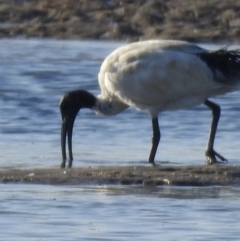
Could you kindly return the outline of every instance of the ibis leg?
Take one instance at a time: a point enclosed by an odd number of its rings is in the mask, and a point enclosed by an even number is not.
[[[209,165],[211,165],[218,162],[216,157],[217,157],[223,162],[227,162],[227,161],[224,157],[219,154],[213,149],[215,137],[217,129],[218,123],[220,116],[221,111],[220,106],[208,100],[207,100],[203,103],[211,109],[213,118],[212,121],[209,137],[207,147],[205,152],[206,162]]]
[[[72,150],[72,134],[74,121],[74,117],[73,119],[69,120],[68,127],[68,145],[69,155],[69,159],[68,168],[71,168],[72,166],[73,157]]]
[[[149,158],[148,162],[154,164],[155,155],[157,150],[160,139],[160,131],[159,127],[158,118],[152,118],[153,137],[152,138],[152,147]]]
[[[66,134],[67,132],[66,125],[65,121],[62,122],[61,137],[61,143],[62,155],[62,159],[61,168],[65,168],[66,160],[66,148],[65,150],[66,146],[65,148],[66,144]]]

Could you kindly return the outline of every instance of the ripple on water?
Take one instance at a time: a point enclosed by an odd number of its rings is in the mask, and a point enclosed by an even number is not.
[[[127,240],[135,238],[139,240],[159,240],[159,236],[165,240],[189,240],[237,240],[239,236],[238,221],[240,217],[240,211],[239,207],[240,193],[239,188],[231,187],[187,188],[168,187],[154,188],[110,186],[106,187],[102,186],[97,187],[55,186],[33,185],[22,185],[6,184],[1,186],[0,206],[1,214],[0,224],[1,228],[0,238],[4,236],[5,240],[32,240],[37,238],[43,240],[66,240]]]

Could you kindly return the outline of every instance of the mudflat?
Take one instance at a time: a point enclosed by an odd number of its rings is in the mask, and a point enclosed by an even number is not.
[[[192,186],[228,185],[240,185],[240,166],[215,165],[213,166],[121,166],[96,167],[64,169],[57,168],[45,169],[9,169],[0,171],[0,183],[17,183],[49,184],[56,185],[112,185],[110,184],[129,185],[158,186],[165,185]]]

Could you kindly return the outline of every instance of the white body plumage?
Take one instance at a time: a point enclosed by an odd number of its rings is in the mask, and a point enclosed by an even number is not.
[[[184,41],[164,40],[152,40],[134,43],[119,48],[110,54],[104,61],[101,67],[98,75],[98,79],[101,90],[101,95],[97,96],[107,105],[99,110],[102,114],[109,115],[116,114],[128,106],[147,111],[152,117],[157,116],[159,112],[166,110],[171,110],[184,109],[201,104],[208,98],[217,95],[231,91],[232,86],[224,85],[215,81],[213,73],[206,63],[199,58],[196,54],[207,51],[197,46]],[[112,101],[110,106],[105,100]]]

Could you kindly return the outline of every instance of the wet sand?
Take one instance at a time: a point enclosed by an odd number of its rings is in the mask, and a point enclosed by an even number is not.
[[[149,166],[127,166],[121,167],[115,166],[91,168],[82,168],[62,169],[58,168],[50,169],[33,169],[23,170],[19,169],[13,170],[4,170],[0,171],[0,183],[25,183],[40,184],[63,185],[132,185],[155,186],[169,185],[186,186],[192,186],[231,185],[240,185],[240,166],[216,165],[214,166],[155,166],[157,167]]]

